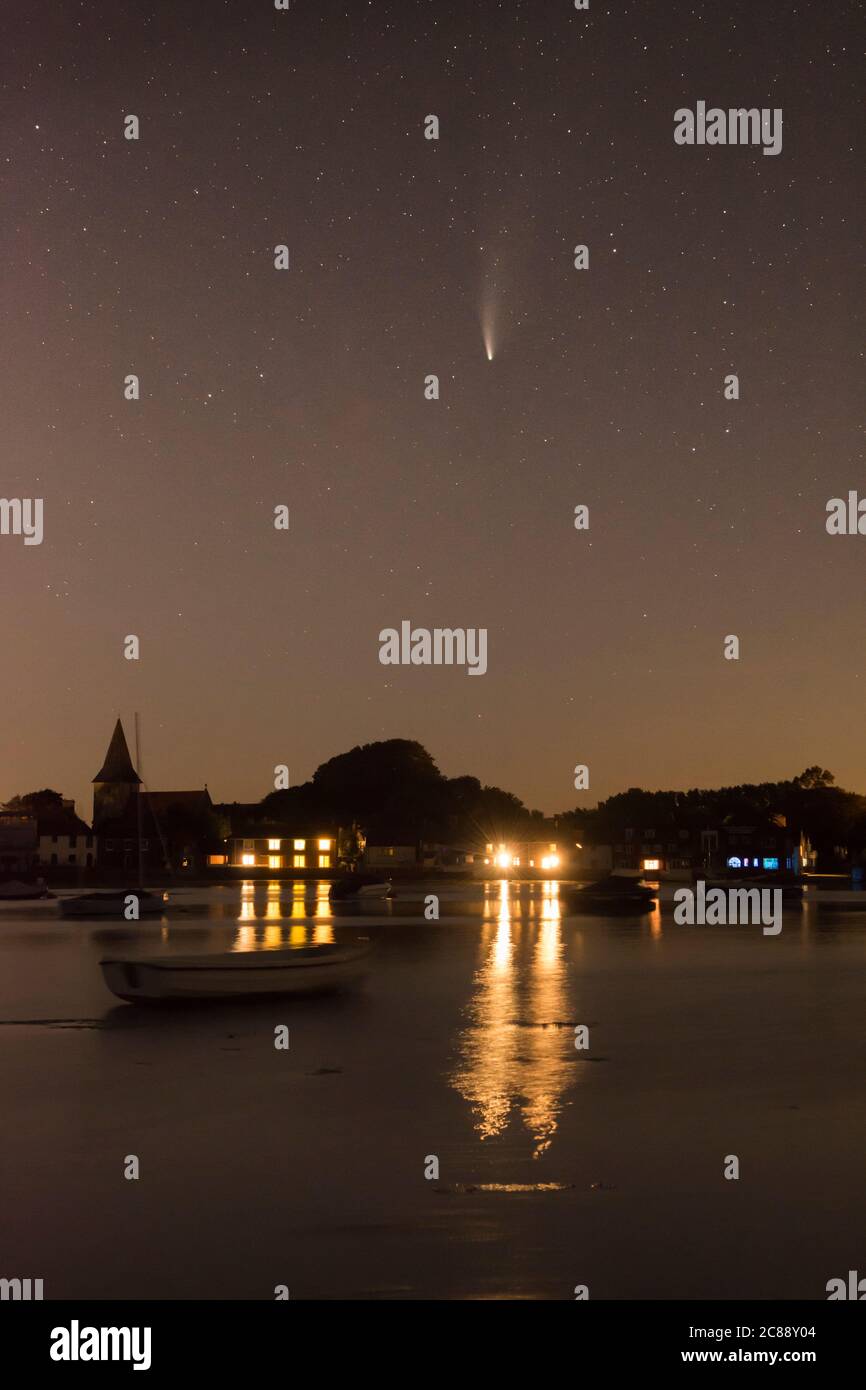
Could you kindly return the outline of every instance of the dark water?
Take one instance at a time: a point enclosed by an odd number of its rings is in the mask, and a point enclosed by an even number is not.
[[[295,1297],[572,1297],[575,1284],[588,1284],[591,1298],[823,1298],[827,1279],[866,1269],[866,914],[788,910],[780,937],[763,937],[759,927],[675,927],[669,905],[640,920],[563,917],[555,886],[412,886],[393,902],[330,914],[326,888],[187,889],[162,923],[63,922],[52,904],[5,906],[0,914],[0,1277],[43,1277],[46,1297],[271,1298],[280,1283]],[[375,942],[367,986],[346,997],[150,1012],[116,1002],[102,983],[97,961],[106,955],[274,948],[291,941],[351,939],[361,931]],[[424,921],[424,893],[440,894],[441,920]],[[135,1154],[141,1166],[137,1182],[123,1178],[125,1157]],[[289,1052],[273,1047],[278,1023],[290,1027]],[[574,1048],[577,1025],[589,1026],[589,1049]],[[723,1177],[728,1155],[739,1158],[739,1180]]]

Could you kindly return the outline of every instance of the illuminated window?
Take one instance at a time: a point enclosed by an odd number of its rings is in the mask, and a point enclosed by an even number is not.
[[[297,869],[304,869],[306,866],[306,858],[304,854],[295,854],[293,860],[293,867]]]
[[[268,862],[271,869],[278,869],[282,867],[282,857],[279,855],[270,855]]]
[[[208,863],[212,865],[224,865],[227,861],[227,856],[224,854],[212,854],[208,856]]]
[[[268,840],[268,849],[272,851],[280,849],[281,843],[280,839],[276,838],[277,839],[272,838]]]
[[[486,849],[489,854],[493,851],[493,845],[492,843],[488,843],[487,845],[486,843]]]
[[[243,853],[241,861],[243,866],[255,866],[255,855],[252,853]]]
[[[321,869],[325,869],[330,868],[330,855],[326,854],[320,854],[318,857],[318,867]]]
[[[297,851],[303,851],[305,847],[305,839],[294,839],[294,849]]]
[[[764,857],[762,861],[763,867],[764,869],[773,870],[778,870],[779,866],[779,859],[776,855],[769,857]]]
[[[331,844],[331,839],[319,839],[318,843],[318,847],[320,851],[326,851],[330,850]]]
[[[512,859],[512,866],[519,867],[520,863],[519,857],[515,856]]]
[[[549,845],[549,849],[551,853],[555,853],[558,846],[554,843],[553,843]]]
[[[731,868],[739,868],[743,866],[739,856],[732,856],[727,859],[727,866]]]
[[[643,866],[644,871],[660,871],[660,860],[656,859],[644,859]]]

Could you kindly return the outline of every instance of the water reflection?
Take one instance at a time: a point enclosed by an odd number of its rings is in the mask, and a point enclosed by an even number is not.
[[[334,940],[328,881],[284,883],[278,880],[259,882],[246,880],[241,883],[241,897],[237,915],[237,926],[230,950],[239,952],[277,950],[307,944],[331,944]]]
[[[485,917],[491,916],[483,928],[474,996],[467,1008],[467,1022],[459,1037],[460,1063],[450,1081],[472,1108],[476,1130],[483,1141],[503,1134],[516,1119],[532,1137],[534,1159],[549,1149],[557,1128],[565,1094],[576,1078],[572,1027],[565,1026],[570,1018],[567,969],[562,938],[562,915],[557,883],[544,883],[542,896],[521,897],[514,885],[504,881],[485,895]]]

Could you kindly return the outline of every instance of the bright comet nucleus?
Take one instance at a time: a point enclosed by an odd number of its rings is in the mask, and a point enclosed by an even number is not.
[[[494,329],[495,319],[493,301],[488,298],[482,303],[480,317],[483,342],[487,360],[492,362],[495,352],[495,336]]]

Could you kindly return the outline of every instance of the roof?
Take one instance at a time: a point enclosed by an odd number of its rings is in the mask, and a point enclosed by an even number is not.
[[[212,805],[211,799],[207,788],[202,789],[173,791],[146,791],[141,794],[143,803],[160,815],[172,806],[179,806],[186,810],[210,809]]]
[[[37,815],[38,831],[39,835],[72,835],[83,834],[88,835],[92,833],[91,828],[76,814],[68,812],[50,812],[45,815]]]
[[[122,783],[140,784],[141,779],[133,767],[121,721],[118,717],[102,767],[93,779],[95,783]]]
[[[336,831],[330,826],[321,826],[313,831],[306,825],[295,826],[282,823],[256,821],[252,822],[243,822],[238,826],[232,826],[227,839],[263,839],[276,838],[288,840],[297,838],[312,842],[321,838],[329,838],[333,841],[336,837]]]

